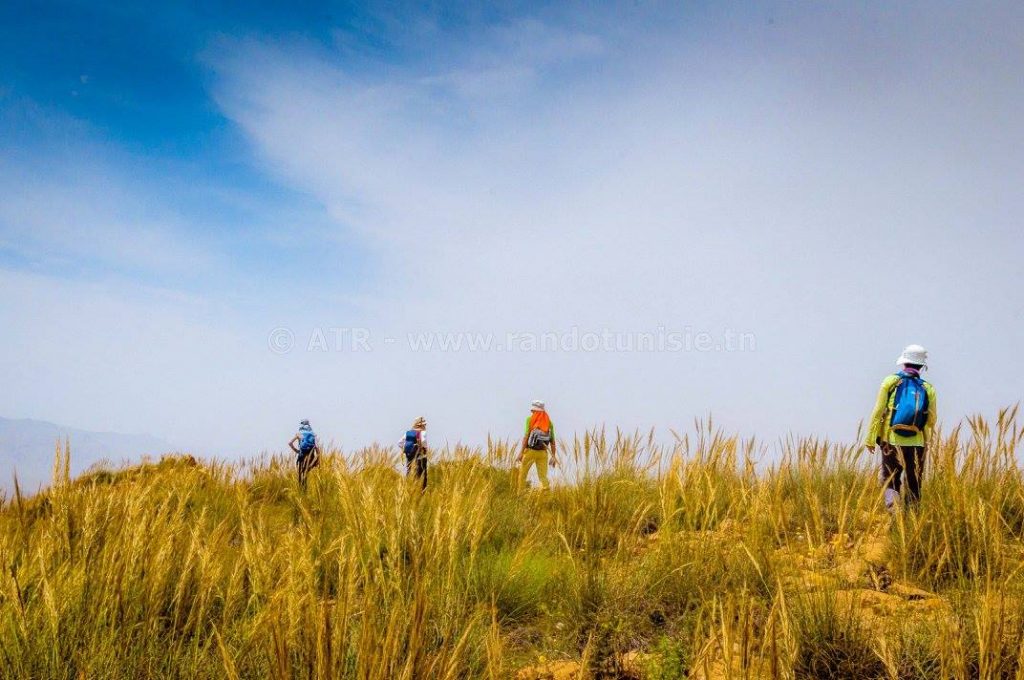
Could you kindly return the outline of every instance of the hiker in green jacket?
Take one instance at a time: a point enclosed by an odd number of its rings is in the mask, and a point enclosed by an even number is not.
[[[935,387],[920,377],[920,372],[927,367],[927,352],[921,345],[908,345],[897,360],[900,371],[885,378],[882,382],[873,412],[870,418],[864,444],[873,453],[876,446],[881,450],[881,477],[885,486],[884,501],[889,511],[894,510],[901,495],[904,473],[906,478],[906,493],[903,498],[906,505],[910,506],[919,501],[925,452],[933,433],[937,415]]]

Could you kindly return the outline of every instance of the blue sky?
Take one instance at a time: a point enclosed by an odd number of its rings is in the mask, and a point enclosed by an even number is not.
[[[710,412],[727,428],[772,441],[790,431],[850,440],[901,346],[914,341],[930,347],[946,424],[1019,401],[1024,380],[1021,276],[1024,155],[1021,7],[1015,4],[837,3],[531,3],[399,5],[307,3],[225,4],[11,3],[0,6],[0,317],[6,335],[0,415],[46,419],[88,429],[149,432],[201,453],[238,456],[281,447],[298,418],[307,417],[347,448],[387,440],[417,414],[427,414],[440,441],[512,435],[530,398],[546,398],[564,433],[598,424],[683,429]],[[738,332],[757,338],[751,351],[416,352],[407,345],[408,332],[567,333]],[[318,330],[362,328],[372,336],[371,352],[315,346]],[[267,338],[280,327],[296,337],[291,352],[274,353]]]
[[[216,272],[220,279],[242,264],[281,254],[273,240],[247,238],[256,228],[273,229],[279,219],[299,216],[306,225],[322,219],[322,210],[300,192],[276,182],[256,167],[245,141],[212,102],[206,87],[211,75],[200,56],[208,44],[226,31],[244,33],[272,23],[286,28],[308,20],[286,13],[248,9],[243,16],[232,16],[227,10],[141,9],[126,3],[15,3],[5,7],[1,31],[4,47],[3,93],[7,165],[25,180],[80,181],[92,199],[101,202],[101,188],[89,188],[90,180],[101,172],[116,176],[148,205],[125,216],[131,220],[154,217],[173,221],[173,239],[185,234],[228,270]],[[73,267],[87,278],[120,273],[161,283],[160,273],[133,262],[93,262],[74,257]],[[6,256],[24,265],[33,265],[12,248]],[[306,256],[323,251],[316,243],[309,242]],[[200,291],[207,282],[195,281]]]

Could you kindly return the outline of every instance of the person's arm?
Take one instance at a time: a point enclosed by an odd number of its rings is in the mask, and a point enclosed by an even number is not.
[[[924,432],[924,442],[926,447],[934,440],[934,432],[937,420],[937,405],[935,389],[930,383],[926,383],[926,392],[928,400],[928,415]]]
[[[870,451],[874,451],[882,431],[882,425],[883,419],[888,408],[889,395],[891,390],[893,377],[889,375],[882,383],[877,397],[875,406],[869,420],[867,432],[863,443]]]
[[[296,434],[289,443],[289,446],[293,451],[297,456],[300,452],[297,446],[299,440],[299,436]]]

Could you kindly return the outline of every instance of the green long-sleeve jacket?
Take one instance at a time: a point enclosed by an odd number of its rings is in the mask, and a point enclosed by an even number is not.
[[[923,381],[928,400],[928,411],[927,420],[923,431],[912,436],[903,436],[891,431],[889,424],[894,404],[895,394],[895,387],[900,378],[898,374],[894,374],[886,377],[882,382],[873,412],[868,423],[868,427],[864,442],[864,446],[875,446],[879,439],[888,443],[903,446],[925,446],[930,439],[937,417],[937,406],[935,389],[929,382]]]

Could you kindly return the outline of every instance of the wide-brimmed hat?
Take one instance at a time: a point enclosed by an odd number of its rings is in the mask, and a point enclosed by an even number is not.
[[[531,403],[531,411],[541,411],[545,410],[545,403],[541,400],[533,400]]]
[[[427,425],[426,418],[421,416],[416,418],[413,422],[412,427],[414,429],[425,429]]]
[[[922,345],[912,344],[906,347],[896,361],[897,365],[901,365],[910,364],[923,366],[927,366],[927,351]]]

